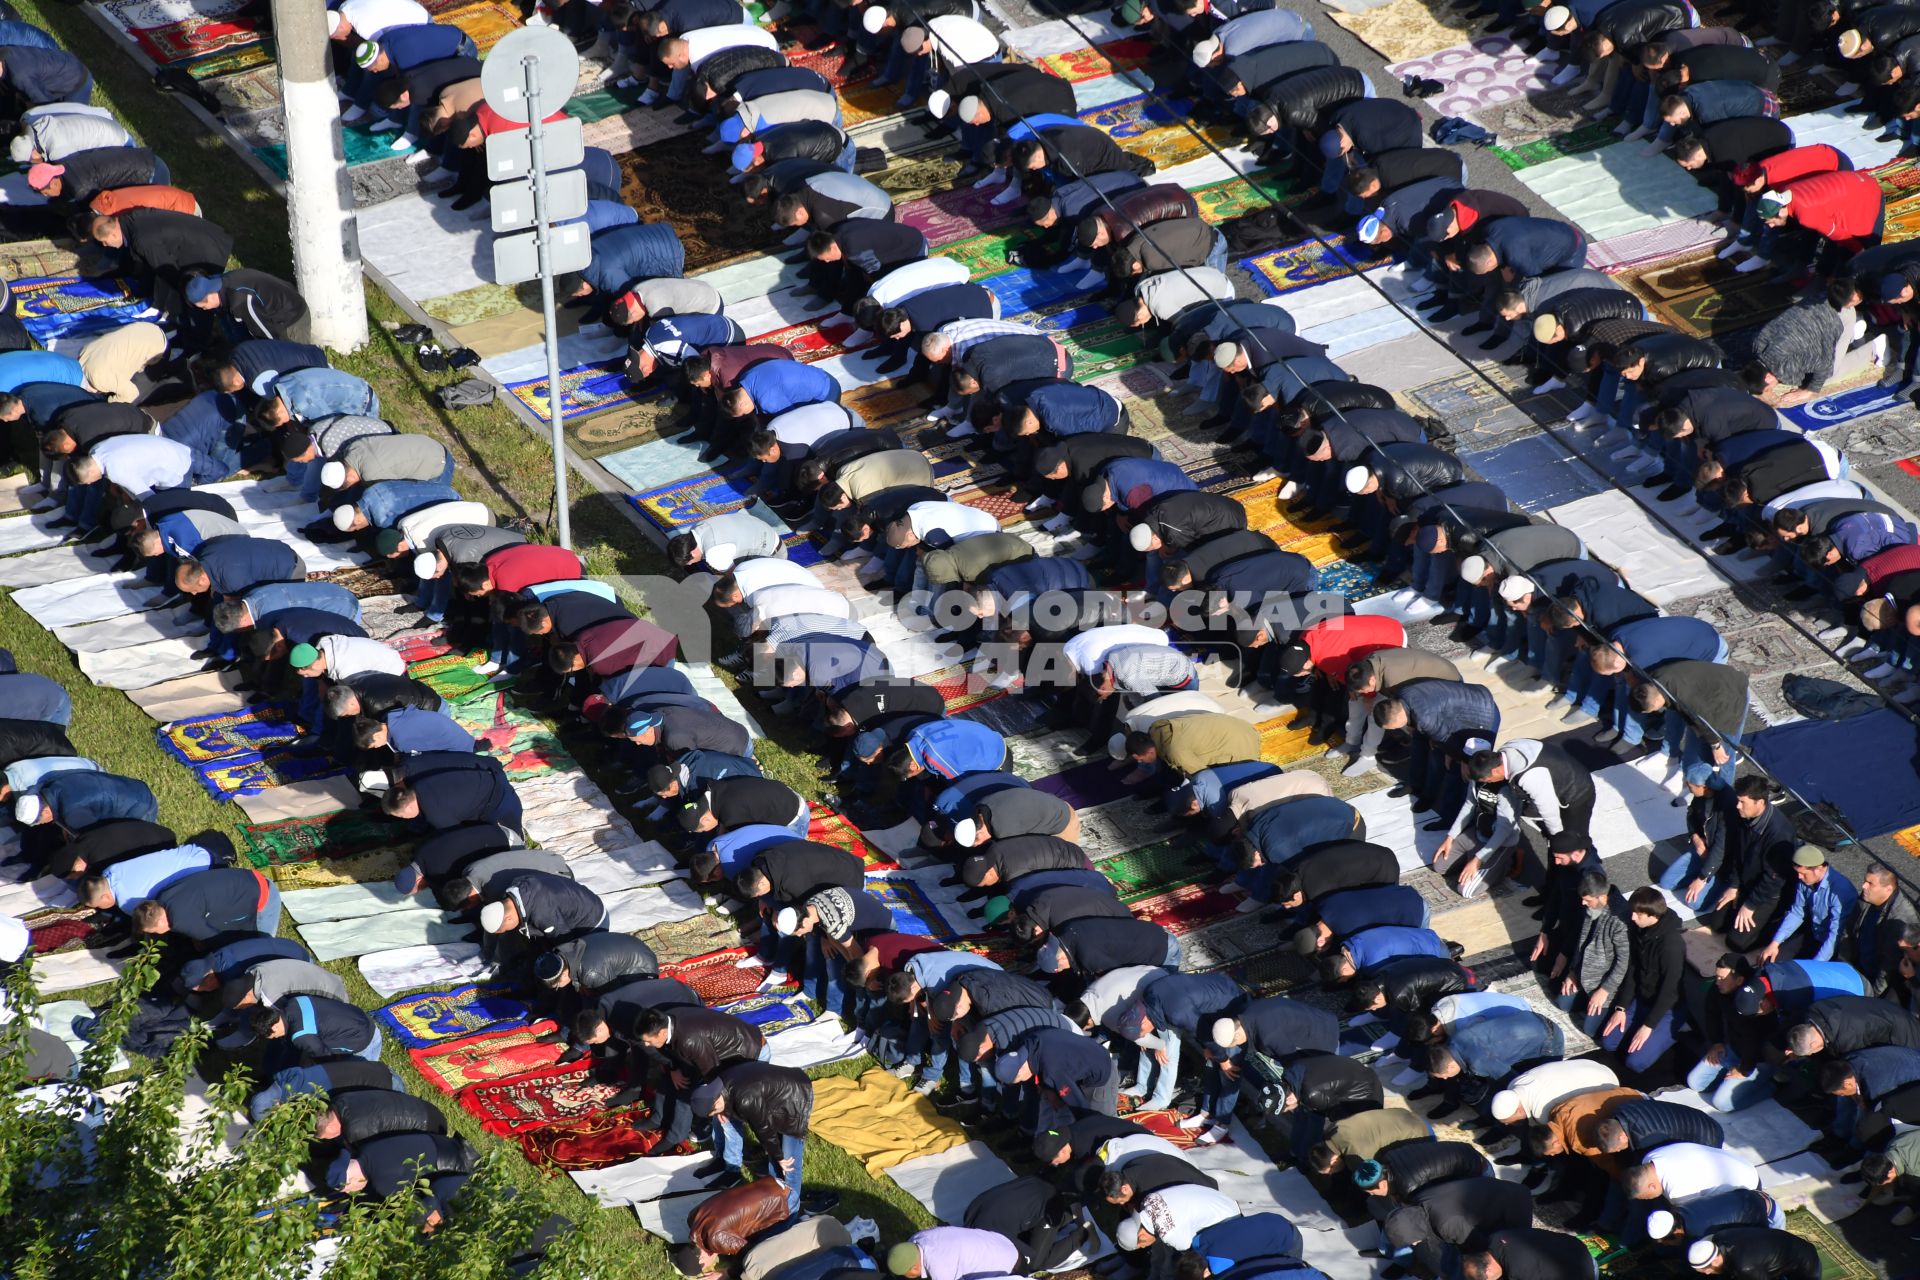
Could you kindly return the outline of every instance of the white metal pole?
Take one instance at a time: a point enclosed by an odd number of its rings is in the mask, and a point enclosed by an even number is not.
[[[528,140],[533,184],[535,229],[544,326],[544,340],[548,379],[547,413],[549,420],[554,471],[554,500],[557,517],[557,539],[560,546],[571,549],[570,515],[567,492],[567,469],[563,422],[554,279],[551,264],[551,235],[547,214],[548,188],[544,152],[544,106],[538,94],[538,60],[524,57],[522,63],[530,112]]]
[[[313,341],[336,351],[351,351],[365,344],[368,332],[353,190],[344,157],[337,97],[331,78],[329,33],[323,0],[271,0],[284,114],[288,167],[287,200],[297,288],[308,304]]]

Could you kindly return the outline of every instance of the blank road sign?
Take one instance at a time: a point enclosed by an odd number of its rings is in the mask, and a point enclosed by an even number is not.
[[[524,122],[534,117],[533,103],[529,102],[528,71],[532,71],[532,96],[539,98],[540,116],[558,110],[573,94],[579,75],[579,58],[569,39],[555,28],[542,26],[520,28],[494,45],[482,66],[483,93],[488,104],[510,121]]]
[[[495,184],[489,193],[493,231],[507,234],[532,227],[535,219],[534,184],[530,179]],[[584,216],[588,205],[587,181],[583,169],[573,169],[565,172],[550,174],[547,183],[548,202],[547,215],[549,223],[566,221]]]
[[[525,231],[516,234],[496,237],[493,242],[494,269],[493,280],[499,284],[511,284],[538,279],[540,274],[535,231]],[[584,270],[592,260],[589,229],[583,221],[548,229],[551,237],[551,269],[555,277]]]
[[[528,130],[522,129],[490,135],[486,138],[487,177],[497,182],[528,176],[532,167]],[[543,125],[543,144],[545,167],[550,174],[581,165],[584,159],[584,142],[581,122],[574,118],[569,117]]]

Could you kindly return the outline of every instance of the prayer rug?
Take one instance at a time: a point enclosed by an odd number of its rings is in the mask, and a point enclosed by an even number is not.
[[[958,936],[920,885],[903,873],[887,874],[869,873],[865,878],[866,891],[886,905],[892,913],[895,932],[917,936],[930,937],[942,942],[947,942]]]
[[[88,278],[76,275],[13,280],[9,286],[18,308],[17,315],[37,342],[48,347],[55,338],[85,338],[151,315],[152,307],[135,295],[126,281],[119,277]]]
[[[480,1083],[461,1090],[455,1097],[463,1109],[480,1121],[486,1131],[500,1137],[538,1129],[550,1124],[580,1120],[605,1110],[609,1100],[619,1092],[619,1087],[594,1080],[591,1059],[548,1067],[510,1079]]]
[[[375,562],[360,566],[337,571],[324,575],[324,580],[346,588],[359,599],[395,594],[399,589],[393,575],[397,572],[397,564],[391,565]]]
[[[959,158],[940,156],[907,158],[877,174],[866,175],[868,179],[892,196],[897,204],[920,199],[951,190],[963,165]]]
[[[872,1068],[858,1077],[828,1076],[815,1081],[813,1109],[809,1121],[810,1131],[860,1161],[872,1178],[911,1158],[947,1151],[967,1143],[966,1131],[958,1122],[939,1113],[930,1100],[911,1091],[906,1082],[882,1070]]]
[[[1023,960],[1020,951],[1006,937],[999,935],[969,935],[952,941],[947,945],[952,950],[964,950],[991,960],[1005,968],[1015,967]]]
[[[1256,174],[1250,179],[1233,179],[1197,188],[1191,192],[1205,221],[1216,224],[1258,209],[1271,207],[1271,203],[1293,204],[1309,194],[1305,184],[1276,176]]]
[[[102,15],[123,32],[131,33],[137,29],[158,27],[197,17],[207,19],[226,17],[246,8],[246,0],[102,0],[97,6]]]
[[[1037,63],[1049,73],[1072,83],[1078,83],[1143,67],[1152,59],[1154,48],[1152,40],[1145,37],[1130,37],[1102,45],[1087,47],[1041,57]]]
[[[812,1004],[802,996],[758,993],[727,1004],[723,1011],[756,1027],[763,1036],[771,1036],[779,1032],[814,1022],[818,1016]]]
[[[1883,709],[1837,721],[1806,720],[1770,727],[1748,736],[1747,745],[1762,766],[1793,782],[1796,794],[1811,806],[1829,802],[1843,812],[1854,831],[1864,838],[1888,834],[1920,824],[1920,790],[1911,785],[1912,764],[1920,744],[1914,725],[1899,712]]]
[[[984,189],[965,187],[900,204],[895,215],[898,221],[921,231],[936,250],[1022,220],[1023,203],[1017,201],[997,207],[992,200],[1005,189],[995,186]]]
[[[342,857],[329,857],[288,864],[274,869],[273,879],[283,892],[308,889],[336,887],[349,884],[369,884],[390,881],[406,860],[399,850],[378,849]]]
[[[275,65],[275,49],[271,40],[262,40],[255,43],[228,48],[193,60],[183,68],[194,80],[208,80],[235,73]]]
[[[277,110],[261,113],[250,119],[229,121],[234,129],[252,142],[255,155],[284,180],[288,175],[284,114]],[[414,149],[410,145],[396,152],[391,146],[396,136],[391,132],[377,133],[356,125],[342,127],[343,152],[348,167],[360,167],[407,155]]]
[[[643,490],[632,495],[629,500],[658,527],[664,530],[674,530],[713,516],[738,511],[748,506],[751,500],[728,478],[711,473],[684,478],[650,490]]]
[[[1383,593],[1375,578],[1375,569],[1349,561],[1320,566],[1319,590],[1327,592],[1339,592],[1345,595],[1351,603],[1358,603]]]
[[[1096,759],[1034,780],[1032,786],[1069,803],[1077,809],[1096,806],[1124,798],[1133,790],[1121,782],[1126,770],[1113,768],[1110,760]]]
[[[1149,352],[1142,331],[1127,328],[1118,318],[1109,315],[1092,323],[1058,334],[1059,340],[1073,359],[1073,380],[1083,382],[1098,376],[1131,368],[1156,356],[1158,352]]]
[[[817,321],[809,320],[768,333],[752,336],[754,342],[781,346],[790,351],[798,362],[809,363],[847,353],[845,341],[858,327],[843,320],[825,328]]]
[[[46,909],[29,915],[21,920],[28,928],[31,951],[37,956],[50,955],[82,948],[100,926],[93,909],[85,906]]]
[[[1868,385],[1810,401],[1782,411],[1787,420],[1806,430],[1812,431],[1837,425],[1897,407],[1906,403],[1906,398],[1901,392],[1872,385]]]
[[[951,716],[1004,696],[1005,690],[990,688],[986,681],[972,675],[969,667],[958,663],[918,676],[919,683],[931,685],[940,691],[945,701],[947,714]]]
[[[1008,261],[1008,253],[1041,236],[1041,232],[1034,228],[1022,228],[1011,231],[980,235],[938,248],[937,253],[964,263],[968,268],[972,280],[993,286],[992,278],[1017,271]]]
[[[78,254],[47,239],[39,239],[0,244],[0,276],[11,279],[65,275],[75,273],[79,260]]]
[[[1178,1124],[1182,1114],[1176,1110],[1126,1110],[1123,1104],[1122,1113],[1126,1119],[1183,1151],[1195,1148],[1197,1131],[1182,1130]]]
[[[1605,124],[1594,122],[1579,125],[1565,132],[1520,142],[1517,136],[1522,130],[1510,130],[1508,136],[1515,138],[1506,146],[1496,145],[1490,148],[1492,154],[1511,169],[1517,171],[1554,160],[1583,154],[1617,142],[1619,137]]]
[[[162,26],[135,30],[131,34],[134,41],[155,64],[164,66],[260,41],[263,33],[260,24],[254,19],[241,17],[212,19],[196,16]]]
[[[709,911],[681,920],[668,922],[644,931],[641,935],[665,966],[713,952],[718,948],[737,947],[740,941],[739,932],[725,916]]]
[[[1830,1223],[1824,1222],[1810,1209],[1798,1208],[1787,1213],[1785,1218],[1786,1228],[1789,1232],[1815,1245],[1820,1255],[1822,1267],[1821,1280],[1870,1280],[1880,1274],[1880,1269],[1856,1252]]]
[[[1519,180],[1568,220],[1576,224],[1592,242],[1600,242],[1639,232],[1662,230],[1678,219],[1704,216],[1715,208],[1715,195],[1664,154],[1652,153],[1642,147],[1621,145],[1561,158],[1519,171]]]
[[[1527,97],[1531,92],[1547,90],[1552,72],[1505,36],[1488,35],[1461,45],[1386,67],[1387,73],[1400,82],[1412,75],[1435,80],[1447,86],[1443,92],[1424,100],[1439,116],[1462,116],[1476,110]]]
[[[221,105],[221,114],[243,115],[273,109],[281,105],[278,66],[263,66],[210,81],[205,87]]]
[[[323,757],[274,752],[249,758],[235,757],[199,766],[195,771],[201,783],[215,799],[222,799],[253,795],[289,784],[336,777],[344,773],[344,768],[336,762]]]
[[[735,946],[662,966],[661,975],[674,978],[692,987],[709,1007],[716,1007],[760,994],[760,985],[767,971],[757,962],[743,968],[739,963],[757,954],[748,946]],[[773,991],[788,992],[797,990],[797,984],[790,981]]]
[[[403,1047],[423,1049],[468,1037],[480,1032],[527,1025],[530,1006],[505,994],[513,989],[509,984],[469,984],[446,989],[422,992],[394,1001],[374,1011],[374,1016],[384,1025],[387,1033]]]
[[[1630,232],[1588,245],[1587,265],[1591,268],[1613,273],[1626,268],[1664,261],[1722,242],[1725,229],[1701,217],[1678,217],[1649,228]]]
[[[705,137],[691,134],[654,143],[621,157],[623,202],[638,212],[641,222],[665,222],[672,225],[686,250],[685,273],[690,274],[767,246],[769,235],[767,210],[748,206],[739,197],[739,187],[729,184],[726,166],[702,154]]]
[[[1529,512],[1537,512],[1604,491],[1610,486],[1589,467],[1570,461],[1563,444],[1543,434],[1524,437],[1487,451],[1458,450],[1458,456],[1482,478],[1501,487],[1507,494],[1516,495],[1516,505]]]
[[[426,684],[449,703],[464,699],[489,683],[489,678],[474,671],[473,666],[484,659],[484,654],[477,652],[451,652],[411,663],[408,668],[408,676]]]
[[[494,0],[485,1],[448,10],[436,18],[440,22],[458,27],[473,39],[482,58],[497,43],[522,25],[518,9],[513,5]]]
[[[605,88],[578,94],[566,103],[564,109],[569,117],[580,120],[583,126],[622,114],[634,107],[641,91],[637,88],[623,89]]]
[[[845,817],[817,802],[810,802],[810,819],[806,839],[842,849],[859,857],[868,870],[896,870],[899,864],[884,852],[876,847]]]
[[[1159,842],[1102,860],[1095,866],[1114,886],[1122,900],[1142,898],[1217,877],[1221,868],[1199,848],[1187,840]]]
[[[1299,244],[1283,248],[1243,261],[1242,265],[1253,274],[1260,285],[1271,295],[1279,295],[1346,276],[1361,267],[1359,261],[1341,249],[1310,239]]]
[[[1391,0],[1391,2],[1361,13],[1332,12],[1333,21],[1379,53],[1389,63],[1396,63],[1460,45],[1470,33],[1467,26],[1449,24],[1438,19],[1422,0]],[[1454,21],[1465,22],[1470,19],[1462,18]]]
[[[561,371],[561,409],[563,421],[638,402],[624,373],[624,357],[582,365]],[[541,376],[508,383],[506,389],[542,422],[547,421],[549,410],[548,377]]]
[[[1234,913],[1240,899],[1214,888],[1199,884],[1192,884],[1128,903],[1135,916],[1151,921],[1175,935],[1182,935],[1220,920]]]
[[[471,1085],[494,1082],[528,1074],[554,1065],[564,1046],[556,1022],[543,1021],[532,1025],[485,1032],[465,1039],[423,1049],[411,1049],[408,1053],[417,1070],[433,1085],[452,1095]]]
[[[552,1124],[516,1135],[527,1160],[546,1175],[607,1168],[652,1155],[664,1135],[658,1130],[638,1130],[632,1123],[646,1114],[646,1107],[635,1107],[594,1114],[578,1120]]]
[[[1920,200],[1909,197],[1887,205],[1883,234],[1891,238],[1889,242],[1911,239],[1920,236]]]
[[[519,706],[509,704],[504,693],[495,687],[481,690],[447,706],[448,713],[475,736],[504,767],[509,777],[516,780],[579,767],[548,722]]]
[[[660,396],[651,396],[636,403],[632,401],[592,415],[563,421],[563,428],[570,441],[585,455],[596,458],[635,448],[679,431],[681,408],[675,400]],[[680,476],[656,476],[648,478],[649,485]],[[697,456],[698,445],[690,447]]]
[[[218,713],[178,721],[155,731],[160,744],[185,765],[196,767],[256,754],[292,741],[299,736],[299,728],[293,721],[291,708],[283,704],[272,704],[238,713]]]

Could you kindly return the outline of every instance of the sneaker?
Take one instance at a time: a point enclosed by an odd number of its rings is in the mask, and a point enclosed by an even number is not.
[[[791,980],[787,972],[783,969],[776,968],[768,971],[759,985],[758,990],[764,992],[785,985]]]
[[[1196,1137],[1195,1141],[1197,1146],[1211,1146],[1231,1142],[1231,1131],[1224,1125],[1214,1125]]]
[[[918,1069],[917,1064],[910,1062],[904,1062],[889,1069],[891,1075],[902,1080],[910,1080],[916,1076]]]
[[[1359,777],[1378,770],[1378,766],[1374,756],[1368,755],[1363,755],[1354,758],[1349,764],[1342,769],[1342,775],[1346,777]]]
[[[922,1097],[930,1097],[939,1089],[941,1081],[937,1078],[930,1078],[921,1080],[913,1086],[913,1092]]]
[[[484,676],[493,676],[502,670],[501,664],[492,660],[488,660],[473,666],[473,671],[477,674]]]
[[[1264,467],[1250,477],[1250,483],[1259,484],[1278,478],[1278,471],[1272,467]]]
[[[1212,1127],[1212,1121],[1209,1112],[1202,1111],[1177,1122],[1177,1127],[1183,1131],[1192,1132]]]

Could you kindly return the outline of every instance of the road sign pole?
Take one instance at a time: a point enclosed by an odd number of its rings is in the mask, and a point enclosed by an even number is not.
[[[558,345],[555,290],[548,216],[548,185],[544,147],[544,129],[538,84],[538,58],[526,57],[521,60],[529,101],[536,104],[530,119],[528,136],[534,197],[535,231],[539,266],[548,384],[547,407],[553,456],[558,545],[571,550],[571,536]]]

